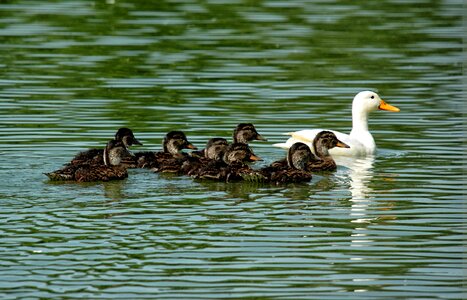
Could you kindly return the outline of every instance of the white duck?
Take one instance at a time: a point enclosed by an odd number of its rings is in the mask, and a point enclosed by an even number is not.
[[[368,129],[368,116],[370,112],[380,109],[399,113],[400,109],[387,103],[381,99],[379,95],[371,91],[361,91],[354,97],[352,107],[352,129],[349,135],[347,134],[331,130],[339,140],[350,146],[350,148],[334,148],[329,151],[332,156],[361,156],[370,155],[374,153],[376,149],[376,145],[373,137]],[[293,136],[284,143],[273,144],[274,146],[286,149],[290,148],[294,143],[299,142],[305,143],[311,147],[316,134],[325,129],[314,129],[310,130],[303,130],[285,134]]]

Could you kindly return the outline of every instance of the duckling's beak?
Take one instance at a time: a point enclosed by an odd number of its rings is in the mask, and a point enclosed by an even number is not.
[[[386,103],[385,101],[381,100],[380,102],[380,106],[379,104],[378,109],[383,110],[394,112],[399,112],[400,110],[400,109],[396,107]]]
[[[350,148],[350,146],[343,142],[339,140],[338,139],[338,143],[337,141],[336,147],[346,148]]]
[[[261,161],[263,160],[259,157],[253,154],[251,154],[249,158],[251,161]]]
[[[197,150],[198,148],[192,144],[190,143],[189,142],[186,146],[187,149]]]
[[[143,145],[141,142],[134,137],[133,136],[132,144],[139,145]]]
[[[257,134],[256,139],[256,140],[267,141],[267,139],[262,136],[263,135]]]

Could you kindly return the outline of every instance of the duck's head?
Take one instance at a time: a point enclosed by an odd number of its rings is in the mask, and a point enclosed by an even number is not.
[[[333,148],[335,147],[346,148],[350,148],[350,146],[339,140],[333,132],[329,131],[320,131],[315,137],[313,141],[314,152],[315,152],[318,157],[328,156],[329,154],[328,150]]]
[[[362,91],[357,94],[354,98],[352,106],[352,110],[355,112],[364,112],[368,114],[369,112],[377,110],[384,110],[394,112],[399,112],[400,109],[387,103],[383,100],[380,97],[377,93],[370,91]]]
[[[195,150],[198,148],[188,141],[185,134],[181,131],[171,131],[165,135],[163,142],[163,146],[164,152],[170,153],[174,155],[179,153],[182,149],[191,149]]]
[[[224,162],[228,164],[237,163],[243,163],[257,161],[262,160],[260,157],[256,156],[247,144],[241,143],[231,143],[227,148],[225,153],[224,154],[223,158]]]
[[[131,156],[131,154],[128,150],[123,141],[117,140],[110,140],[107,144],[104,150],[103,156],[104,160],[104,164],[107,166],[115,166],[120,164],[125,157]]]
[[[267,139],[260,135],[257,131],[253,124],[249,123],[241,123],[239,124],[238,124],[234,131],[233,135],[233,139],[234,143],[243,143],[247,144],[249,142],[253,140],[258,140],[267,141]]]
[[[289,148],[287,156],[287,162],[289,167],[298,169],[303,170],[307,169],[306,168],[307,163],[311,161],[314,157],[313,153],[312,153],[310,148],[305,144],[300,142],[296,142],[298,143],[295,143]]]
[[[205,157],[209,159],[218,160],[222,160],[222,158],[229,145],[228,141],[226,139],[222,138],[211,138],[208,142],[205,149]]]
[[[127,128],[121,128],[116,132],[115,136],[115,140],[120,141],[122,141],[126,147],[128,147],[134,145],[143,145],[141,142],[136,139],[131,129]]]

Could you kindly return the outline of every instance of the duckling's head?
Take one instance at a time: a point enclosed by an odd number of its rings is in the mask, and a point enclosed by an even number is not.
[[[141,142],[136,139],[131,129],[127,128],[121,128],[116,132],[115,136],[115,140],[120,141],[121,141],[128,147],[134,145],[143,145]]]
[[[358,113],[368,113],[372,111],[378,110],[384,110],[394,112],[398,112],[401,110],[394,106],[388,104],[383,100],[382,100],[378,94],[372,91],[362,91],[357,94],[354,98],[353,102],[352,107],[353,112]]]
[[[257,161],[262,160],[260,157],[256,156],[247,144],[241,143],[234,143],[229,145],[224,154],[223,158],[224,162],[228,164],[237,163],[241,163]]]
[[[313,145],[315,154],[319,157],[328,156],[329,154],[328,150],[333,148],[336,147],[346,148],[350,148],[350,146],[339,140],[333,132],[329,131],[320,131],[315,137],[313,141]]]
[[[312,153],[310,148],[305,144],[300,142],[296,142],[298,143],[295,143],[289,148],[287,156],[287,162],[289,167],[298,169],[303,170],[307,169],[306,168],[307,163],[311,161],[314,157],[313,153]]]
[[[253,124],[249,123],[241,123],[239,124],[238,124],[234,131],[233,136],[233,142],[236,143],[243,143],[247,144],[249,142],[253,140],[258,140],[267,141],[267,139],[260,135],[257,131]]]
[[[209,159],[218,160],[222,160],[223,156],[229,145],[227,140],[223,138],[211,138],[208,142],[205,149],[205,157]]]
[[[182,149],[197,149],[197,147],[196,147],[188,141],[185,134],[181,131],[169,131],[171,132],[167,133],[163,141],[163,146],[164,152],[170,153],[174,155],[179,153]]]
[[[117,140],[110,140],[107,144],[104,150],[103,156],[104,160],[104,164],[108,166],[114,166],[119,165],[124,157],[131,155],[128,150],[123,141]]]

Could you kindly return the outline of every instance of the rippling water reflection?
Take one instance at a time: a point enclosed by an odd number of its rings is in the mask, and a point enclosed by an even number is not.
[[[146,298],[377,299],[462,299],[463,215],[463,166],[459,158],[463,141],[462,44],[462,2],[455,0],[432,2],[419,0],[348,3],[337,1],[135,1],[1,1],[0,5],[0,176],[0,209],[0,296],[6,299],[70,297],[75,298]],[[131,170],[127,181],[83,184],[52,184],[42,173],[58,168],[79,150],[103,145],[121,125],[131,127],[145,146],[137,149],[159,149],[163,135],[171,129],[181,129],[199,147],[211,136],[229,136],[238,122],[252,122],[269,141],[252,143],[256,153],[265,159],[264,165],[286,154],[270,145],[287,139],[281,133],[318,126],[348,132],[351,126],[350,105],[352,97],[363,88],[377,90],[384,99],[402,109],[398,114],[375,112],[370,119],[370,127],[380,150],[374,158],[338,161],[340,167],[334,174],[316,174],[309,185],[273,186],[239,183],[225,184]]]

